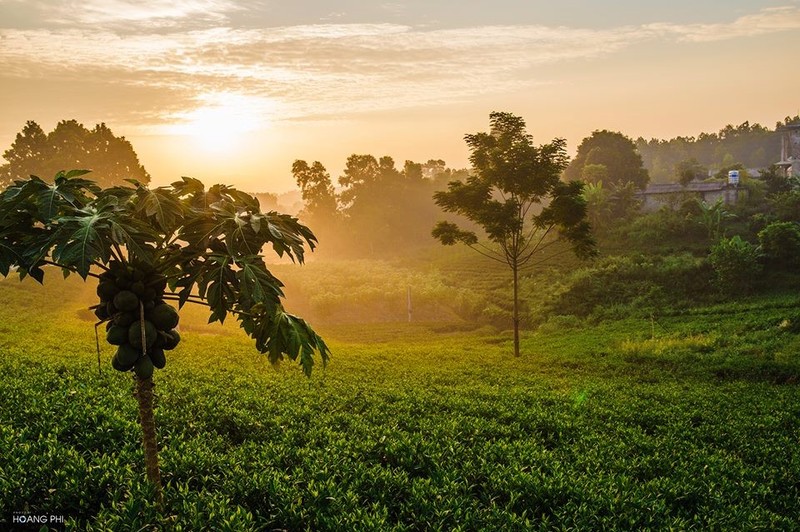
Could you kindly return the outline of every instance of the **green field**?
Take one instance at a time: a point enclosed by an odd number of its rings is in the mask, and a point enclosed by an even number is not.
[[[11,278],[0,282],[0,521],[16,511],[65,515],[71,528],[95,530],[601,530],[605,529],[800,530],[800,300],[797,296],[765,297],[670,315],[589,322],[573,317],[555,317],[523,335],[521,359],[511,357],[511,334],[487,326],[475,329],[457,321],[417,323],[322,323],[318,328],[333,349],[332,363],[307,380],[293,363],[272,368],[233,323],[206,327],[200,311],[183,312],[182,343],[156,378],[156,409],[166,507],[159,513],[146,480],[131,378],[110,369],[111,346],[102,344],[102,373],[98,369],[89,303],[94,289],[72,278],[62,282],[51,271],[46,288]]]

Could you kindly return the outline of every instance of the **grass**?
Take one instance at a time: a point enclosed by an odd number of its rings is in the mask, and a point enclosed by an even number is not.
[[[796,297],[773,297],[649,319],[631,318],[590,323],[576,318],[556,317],[523,337],[523,358],[512,358],[510,334],[485,327],[465,332],[457,323],[334,324],[320,327],[334,354],[328,369],[317,368],[309,381],[290,363],[272,369],[234,325],[204,326],[202,308],[182,312],[183,343],[169,356],[166,370],[156,372],[158,425],[166,505],[161,513],[146,482],[131,378],[110,369],[111,347],[103,346],[102,374],[98,372],[92,324],[85,310],[93,291],[72,279],[40,287],[10,279],[0,283],[3,305],[0,345],[0,521],[15,511],[64,514],[69,528],[93,530],[169,529],[174,530],[402,530],[795,529],[800,511],[800,388],[800,339],[794,330]]]

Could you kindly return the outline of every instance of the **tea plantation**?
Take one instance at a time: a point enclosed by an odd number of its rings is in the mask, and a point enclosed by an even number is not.
[[[0,526],[8,529],[13,511],[64,515],[71,530],[638,530],[800,530],[800,300],[793,296],[762,298],[674,315],[589,323],[575,318],[553,318],[523,337],[523,357],[511,356],[511,335],[489,328],[466,331],[457,324],[387,324],[319,326],[334,354],[328,369],[316,368],[310,381],[291,363],[273,369],[234,324],[205,326],[202,311],[182,312],[182,341],[156,379],[156,411],[166,503],[160,511],[146,482],[131,378],[111,369],[112,347],[101,344],[101,372],[98,368],[89,302],[94,290],[72,278],[43,287],[11,278],[0,282]]]

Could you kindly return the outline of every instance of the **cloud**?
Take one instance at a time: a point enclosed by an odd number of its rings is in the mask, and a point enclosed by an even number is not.
[[[88,77],[114,85],[144,86],[183,95],[187,112],[210,94],[240,94],[252,101],[261,97],[280,118],[304,118],[338,112],[346,113],[463,101],[481,94],[513,91],[549,82],[531,75],[542,65],[603,57],[646,42],[673,42],[694,43],[755,36],[800,28],[800,7],[769,8],[723,24],[653,24],[596,29],[524,25],[425,30],[398,24],[316,24],[264,29],[249,29],[226,26],[226,14],[237,8],[227,0],[179,0],[167,6],[153,0],[141,2],[88,0],[70,16],[66,7],[54,15],[64,22],[75,21],[72,27],[26,30],[0,29],[0,70],[7,76],[22,78],[50,78],[64,82]],[[179,115],[173,107],[168,111],[138,112],[137,119],[157,122]],[[189,30],[169,27],[201,16],[216,23]],[[137,27],[156,27],[148,32],[117,29],[126,22]]]
[[[83,26],[132,32],[145,27],[149,30],[162,27],[175,27],[185,23],[193,25],[225,22],[228,14],[238,10],[236,3],[231,0],[174,0],[167,2],[156,0],[71,0],[60,2],[44,0],[33,0],[32,4],[38,11],[44,23],[56,26]]]
[[[743,16],[730,23],[673,25],[669,24],[652,24],[645,27],[661,33],[674,36],[681,42],[708,42],[751,37],[767,34],[800,29],[800,9],[789,6],[768,8],[757,13]]]

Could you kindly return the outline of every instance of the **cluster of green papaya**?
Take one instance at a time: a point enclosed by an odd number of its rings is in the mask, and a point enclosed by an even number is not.
[[[162,368],[167,364],[164,351],[174,349],[180,341],[180,335],[175,329],[179,321],[178,310],[162,301],[167,284],[166,277],[147,264],[130,264],[112,260],[107,271],[101,274],[97,289],[100,303],[95,309],[95,315],[101,320],[106,322],[106,341],[119,347],[112,361],[112,366],[121,372],[134,370],[138,377],[146,379],[151,377],[155,368]]]

